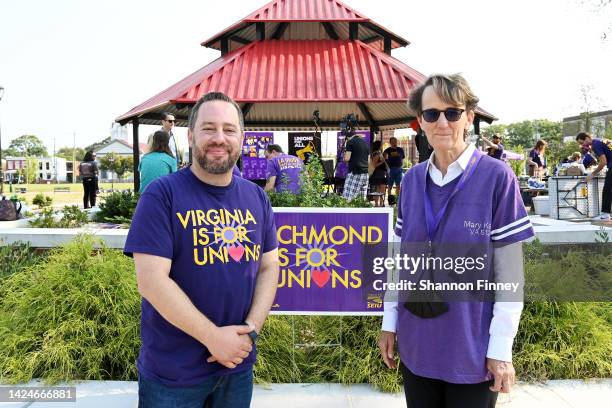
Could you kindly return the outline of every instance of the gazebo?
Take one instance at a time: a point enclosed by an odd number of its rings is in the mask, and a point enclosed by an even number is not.
[[[118,117],[116,121],[123,125],[129,122],[133,124],[133,146],[139,146],[138,124],[160,124],[162,111],[174,113],[178,126],[187,126],[190,109],[203,94],[213,91],[222,91],[241,105],[245,119],[245,130],[311,130],[315,128],[312,118],[314,110],[319,110],[321,130],[337,130],[342,117],[348,113],[357,113],[361,124],[367,124],[373,134],[385,130],[408,128],[414,117],[407,107],[406,102],[411,89],[426,77],[390,55],[393,49],[406,46],[409,42],[337,0],[275,0],[200,44],[221,51],[221,57]],[[476,111],[475,127],[478,134],[480,120],[490,123],[497,118],[482,109]],[[134,175],[135,189],[139,187],[138,163],[140,155],[134,149]]]

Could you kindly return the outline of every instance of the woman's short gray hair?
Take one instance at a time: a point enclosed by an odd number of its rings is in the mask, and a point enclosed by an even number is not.
[[[458,74],[447,75],[443,74],[435,74],[427,78],[427,79],[410,93],[408,105],[413,114],[418,115],[422,114],[422,96],[424,91],[428,86],[432,86],[437,95],[445,102],[454,106],[458,106],[465,105],[466,111],[473,111],[477,106],[479,99],[472,91],[468,83],[462,75]]]

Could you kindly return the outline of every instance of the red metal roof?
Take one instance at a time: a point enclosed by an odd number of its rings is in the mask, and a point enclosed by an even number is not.
[[[121,116],[118,121],[147,112],[167,103],[180,103],[193,104],[204,94],[213,91],[223,92],[238,102],[244,103],[317,101],[322,102],[405,102],[411,89],[426,77],[397,60],[358,41],[274,41],[254,42],[232,53],[218,59]]]
[[[369,19],[337,0],[274,0],[264,6],[246,17],[243,21],[250,22],[277,21],[369,21]]]
[[[359,13],[338,0],[274,0],[216,35],[201,43],[204,46],[219,49],[218,41],[223,36],[228,35],[239,34],[249,41],[251,36],[246,33],[252,23],[274,23],[287,22],[291,23],[306,22],[317,22],[334,23],[336,31],[348,31],[348,27],[340,27],[338,23],[357,22],[366,24],[361,28],[363,34],[368,37],[377,32],[384,32],[390,34],[392,38],[392,48],[402,47],[408,45],[408,41],[397,35],[365,16]],[[285,38],[291,40],[301,38]]]

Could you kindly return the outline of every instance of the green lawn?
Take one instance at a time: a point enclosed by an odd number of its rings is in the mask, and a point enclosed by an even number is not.
[[[9,185],[4,184],[4,195],[10,196],[14,194],[23,199],[24,197],[30,207],[35,194],[41,193],[52,198],[54,208],[61,208],[66,205],[78,205],[82,208],[83,198],[83,187],[82,183],[68,184],[70,183],[62,183],[58,184],[22,184],[14,185],[12,194],[9,191]],[[113,188],[117,190],[133,189],[133,183],[100,183],[99,188],[105,190]],[[53,188],[69,188],[70,192],[55,192]],[[20,194],[19,190],[24,187],[28,190],[25,194]]]

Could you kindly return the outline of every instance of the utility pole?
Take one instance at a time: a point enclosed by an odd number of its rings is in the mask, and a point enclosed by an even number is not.
[[[75,184],[76,182],[76,134],[77,133],[73,132],[73,149],[72,168],[72,183]]]

